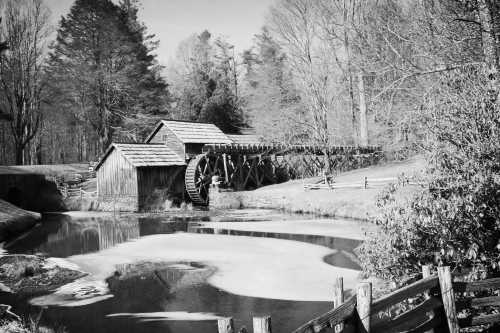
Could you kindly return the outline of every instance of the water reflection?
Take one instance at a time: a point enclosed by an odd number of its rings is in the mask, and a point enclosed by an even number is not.
[[[228,293],[203,283],[196,283],[207,273],[206,268],[195,263],[184,263],[192,267],[187,269],[172,267],[153,269],[138,267],[133,268],[134,273],[111,277],[107,281],[114,296],[113,298],[81,308],[49,308],[46,313],[47,320],[59,322],[63,321],[69,332],[81,333],[86,332],[102,333],[111,331],[120,332],[157,333],[171,332],[214,333],[218,331],[216,321],[204,321],[192,320],[188,321],[144,320],[138,318],[119,316],[115,317],[107,315],[125,313],[172,312],[184,311],[190,313],[211,313],[221,316],[230,316],[234,318],[236,327],[246,326],[251,331],[251,316],[271,314],[273,322],[273,332],[289,332],[296,328],[306,319],[327,311],[332,304],[325,302],[307,302],[287,301],[239,296]]]
[[[59,214],[48,214],[44,218],[42,223],[38,225],[27,234],[7,244],[4,248],[11,253],[41,253],[56,257],[65,257],[99,251],[140,236],[139,223],[137,218],[129,217],[125,217],[118,219],[111,217],[92,217],[73,220],[70,216]]]
[[[157,267],[147,263],[137,263],[116,267],[117,272],[106,280],[113,297],[100,302],[79,307],[49,307],[44,310],[43,320],[49,323],[61,323],[71,332],[168,332],[216,333],[216,321],[169,321],[158,318],[151,320],[124,316],[110,317],[106,315],[121,313],[174,312],[205,313],[234,317],[236,327],[246,326],[251,332],[251,316],[268,314],[272,316],[274,332],[289,332],[308,319],[331,308],[330,302],[308,302],[288,301],[240,296],[228,293],[204,283],[213,272],[202,264],[190,262],[181,262]],[[41,253],[55,257],[64,257],[100,251],[128,241],[148,235],[182,232],[283,239],[320,245],[337,250],[323,260],[335,266],[353,269],[360,269],[352,252],[359,244],[358,240],[324,236],[207,228],[200,225],[201,221],[246,221],[287,220],[301,218],[275,212],[255,211],[234,211],[180,216],[158,217],[117,216],[76,218],[59,214],[45,215],[42,223],[23,236],[5,245],[5,249],[10,253]],[[36,315],[40,310],[13,296],[0,295],[0,301],[15,305],[17,311]]]

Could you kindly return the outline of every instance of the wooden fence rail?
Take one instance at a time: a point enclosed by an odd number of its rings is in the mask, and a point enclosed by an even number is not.
[[[339,304],[339,294],[343,295],[343,291],[337,290],[343,283],[336,280],[334,291],[334,308],[326,313],[305,323],[292,333],[319,333],[330,327],[337,333],[344,332],[384,333],[399,332],[425,333],[442,332],[458,333],[461,328],[482,325],[488,325],[500,323],[500,295],[484,296],[482,293],[500,290],[500,278],[471,282],[454,282],[449,267],[437,267],[437,275],[431,275],[431,266],[424,266],[422,270],[422,279],[407,285],[379,299],[372,301],[371,283],[363,283],[358,286],[356,295],[352,296],[343,303]],[[475,314],[459,318],[456,311],[469,310],[465,313],[471,313],[472,308],[490,308],[489,313]],[[481,297],[471,297],[470,293],[481,293]],[[497,307],[493,312],[490,307]]]
[[[372,283],[363,282],[358,285],[356,293],[344,301],[343,279],[339,278],[334,282],[333,299],[333,309],[305,323],[292,333],[320,333],[332,327],[335,333],[347,332],[364,333],[396,333],[400,332],[423,333],[444,332],[459,333],[460,329],[480,325],[491,325],[500,323],[500,278],[471,282],[454,281],[449,267],[437,267],[437,275],[431,275],[431,266],[422,266],[422,278],[372,302]],[[271,333],[271,316],[253,317],[253,325],[254,333]],[[234,326],[232,318],[223,318],[218,321],[218,333],[235,333]],[[475,313],[470,309],[485,309],[489,309],[488,313]],[[469,315],[458,318],[457,311],[465,310]],[[497,293],[492,296],[483,296],[492,292]],[[474,293],[479,293],[480,297],[472,297]]]

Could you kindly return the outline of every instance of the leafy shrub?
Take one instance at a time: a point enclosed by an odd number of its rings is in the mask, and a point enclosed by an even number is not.
[[[378,201],[381,211],[375,221],[381,228],[377,234],[371,235],[358,251],[366,272],[386,278],[397,279],[406,275],[419,272],[422,264],[433,263],[439,265],[449,265],[468,274],[469,278],[476,279],[500,275],[500,101],[492,102],[487,99],[486,83],[480,74],[470,71],[463,73],[450,75],[437,87],[432,99],[427,101],[422,120],[429,130],[430,138],[427,146],[429,163],[423,187],[409,198],[400,198],[400,189],[393,187],[382,193]]]

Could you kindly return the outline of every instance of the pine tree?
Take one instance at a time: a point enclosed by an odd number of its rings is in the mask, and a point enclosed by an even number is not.
[[[56,42],[52,49],[47,71],[52,83],[51,88],[61,113],[67,110],[73,113],[80,124],[91,132],[84,135],[85,140],[97,138],[98,151],[102,152],[114,139],[138,140],[142,130],[150,115],[158,115],[164,112],[167,95],[165,84],[159,75],[160,67],[155,64],[151,51],[155,45],[148,45],[150,39],[145,33],[145,27],[138,22],[136,2],[124,1],[118,6],[109,0],[76,0],[67,17],[61,19]]]
[[[161,75],[164,66],[159,65],[152,53],[158,46],[158,42],[155,38],[155,35],[148,35],[146,26],[138,20],[139,0],[122,0],[119,5],[122,12],[122,19],[124,23],[125,31],[125,35],[128,36],[136,60],[134,78],[137,85],[137,94],[131,102],[129,107],[136,110],[140,123],[134,120],[132,126],[139,126],[140,138],[149,133],[150,127],[160,119],[168,117],[169,109],[171,98],[167,89],[167,85]]]

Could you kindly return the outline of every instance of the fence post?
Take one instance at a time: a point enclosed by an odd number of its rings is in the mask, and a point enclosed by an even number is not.
[[[234,333],[234,328],[233,319],[230,317],[226,318],[222,318],[218,319],[218,333]]]
[[[344,301],[343,279],[344,278],[340,277],[339,277],[335,280],[334,285],[334,308],[336,308],[340,306]],[[334,329],[335,333],[340,333],[344,329],[344,325],[345,324],[342,323],[335,325]]]
[[[367,282],[363,282],[358,285],[357,290],[357,310],[360,321],[358,324],[358,333],[369,333],[370,331],[371,301],[372,303],[372,287],[371,283]]]
[[[452,279],[449,266],[442,267],[438,267],[438,274],[441,292],[443,304],[447,320],[449,331],[451,333],[458,333],[459,331],[458,319],[456,314],[455,299],[453,290]]]
[[[422,268],[422,275],[423,279],[424,279],[431,276],[431,265],[423,265]],[[432,318],[436,315],[434,311],[431,311],[427,313]],[[429,292],[426,292],[425,295],[426,298],[430,298],[431,297]],[[425,332],[426,333],[434,333],[434,329],[431,329]]]
[[[269,316],[261,316],[259,317],[253,317],[253,332],[256,333],[270,333],[272,332],[271,325],[271,317]]]

